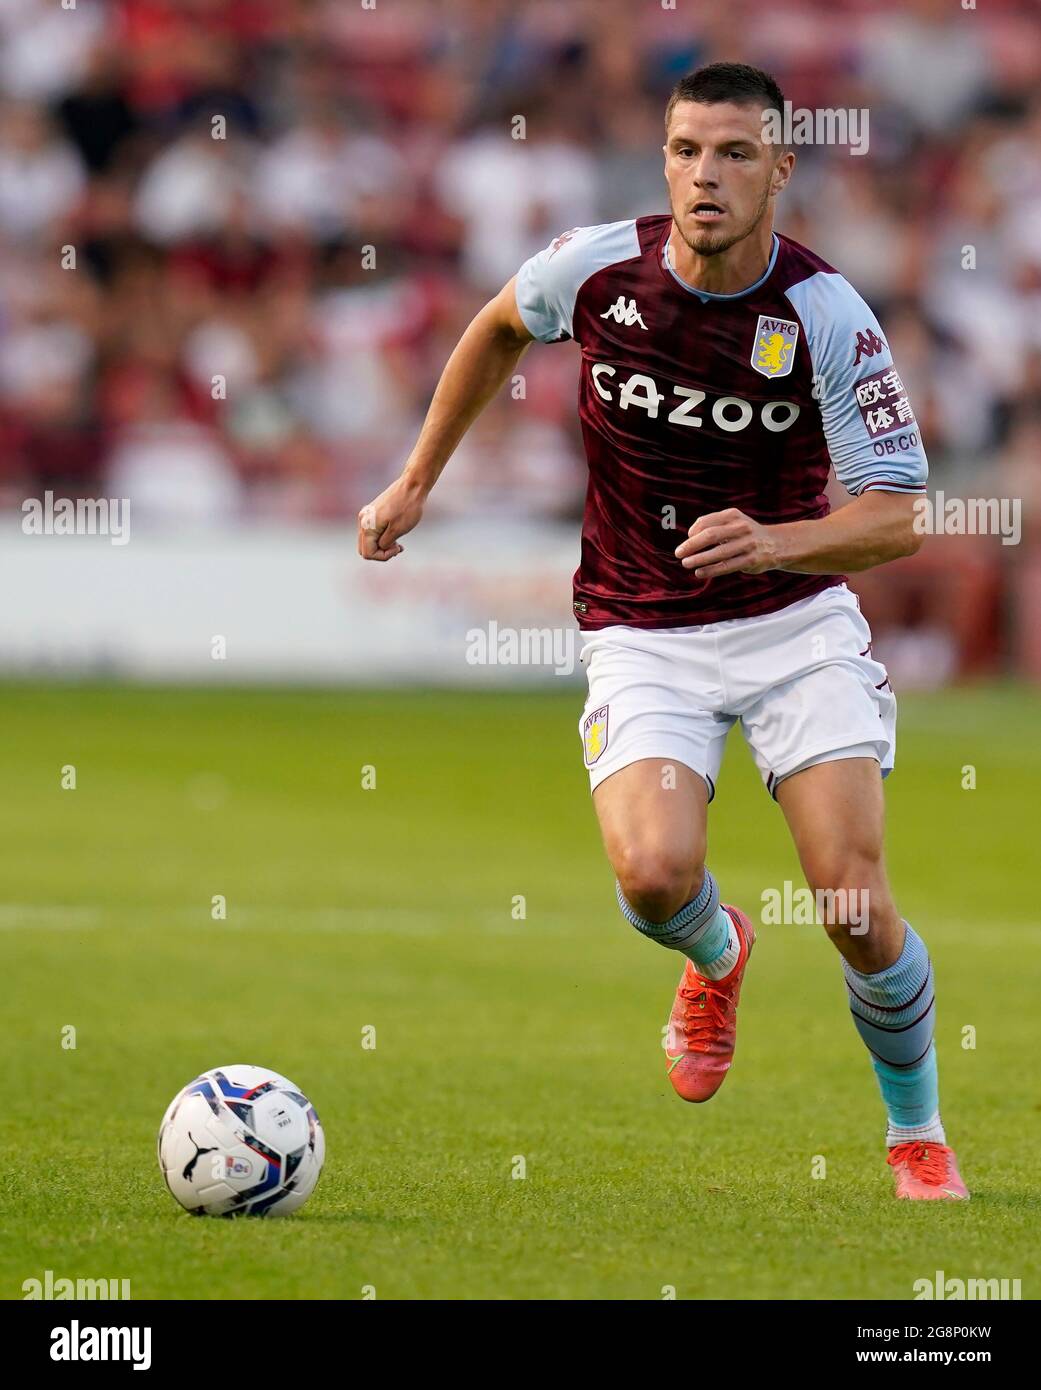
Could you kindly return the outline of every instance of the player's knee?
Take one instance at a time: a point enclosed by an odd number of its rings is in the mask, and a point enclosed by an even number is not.
[[[614,868],[624,896],[635,912],[655,922],[666,921],[684,906],[700,889],[704,874],[703,863],[689,854],[659,846],[637,845],[625,846],[615,857]]]
[[[807,866],[807,876],[816,898],[817,914],[829,936],[835,943],[852,935],[866,935],[873,924],[886,925],[895,912],[891,898],[881,853],[840,849],[817,854],[813,863]]]

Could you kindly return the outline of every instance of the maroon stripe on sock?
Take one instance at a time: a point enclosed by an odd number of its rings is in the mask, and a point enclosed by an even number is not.
[[[892,1027],[877,1023],[870,1019],[866,1018],[851,1007],[850,1012],[853,1017],[861,1020],[869,1026],[888,1033],[895,1034],[908,1030],[914,1027],[926,1017],[935,1004],[935,995],[929,1003],[914,1020],[902,1026]]]
[[[868,1049],[872,1056],[889,1066],[899,1069],[907,1069],[919,1065],[925,1058],[928,1054],[933,1044],[933,1040],[931,1038],[929,1045],[921,1055],[916,1059],[907,1063],[901,1063],[892,1061],[882,1056],[869,1047]]]
[[[849,983],[848,976],[846,980],[847,988],[852,995],[868,1007],[877,1009],[882,1012],[898,1012],[911,1006],[919,997],[929,983],[930,970],[928,968],[922,985],[911,998],[901,1005],[887,1006],[876,1004],[858,994]]]

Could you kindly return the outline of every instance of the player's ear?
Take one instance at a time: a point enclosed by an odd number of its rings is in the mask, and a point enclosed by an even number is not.
[[[791,176],[795,162],[795,154],[790,150],[784,150],[775,163],[770,190],[771,194],[777,194],[785,187]]]

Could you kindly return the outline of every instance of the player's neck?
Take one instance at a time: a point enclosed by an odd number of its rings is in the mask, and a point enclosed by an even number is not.
[[[692,250],[679,234],[674,223],[671,229],[667,249],[669,262],[676,274],[693,289],[714,294],[736,294],[754,285],[766,272],[772,251],[773,239],[772,221],[768,224],[764,221],[755,230],[724,252],[711,256],[703,256]]]

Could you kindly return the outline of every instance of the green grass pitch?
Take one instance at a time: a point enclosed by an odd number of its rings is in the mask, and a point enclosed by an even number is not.
[[[911,1299],[916,1278],[1019,1277],[1024,1298],[1039,1296],[1036,863],[1039,699],[1020,689],[981,690],[903,699],[897,773],[888,782],[890,868],[901,907],[929,942],[938,975],[938,1046],[944,1117],[974,1199],[968,1204],[896,1204],[884,1159],[882,1111],[872,1072],[848,1016],[838,958],[819,927],[765,926],[744,987],[735,1069],[711,1105],[687,1107],[670,1092],[659,1043],[682,962],[639,939],[618,915],[579,757],[577,690],[522,695],[158,690],[3,687],[2,884],[3,1032],[10,1082],[2,1125],[3,1296],[18,1299],[28,1277],[130,1278],[133,1298],[361,1298],[560,1298],[760,1298]],[[154,1134],[168,1099],[199,1070],[236,1060],[270,1066],[291,1076],[314,1100],[327,1131],[328,1163],[315,1195],[299,1215],[280,1221],[195,1221],[174,1205],[157,1172]],[[728,899],[757,916],[762,889],[801,878],[781,820],[735,735],[710,819],[710,862]],[[226,895],[227,921],[211,920],[213,895]],[[76,790],[60,788],[64,765],[76,766]],[[362,789],[362,766],[375,767],[376,788]],[[65,1025],[76,1027],[76,1049],[61,1046]],[[966,764],[976,768],[976,789],[961,787]]]

